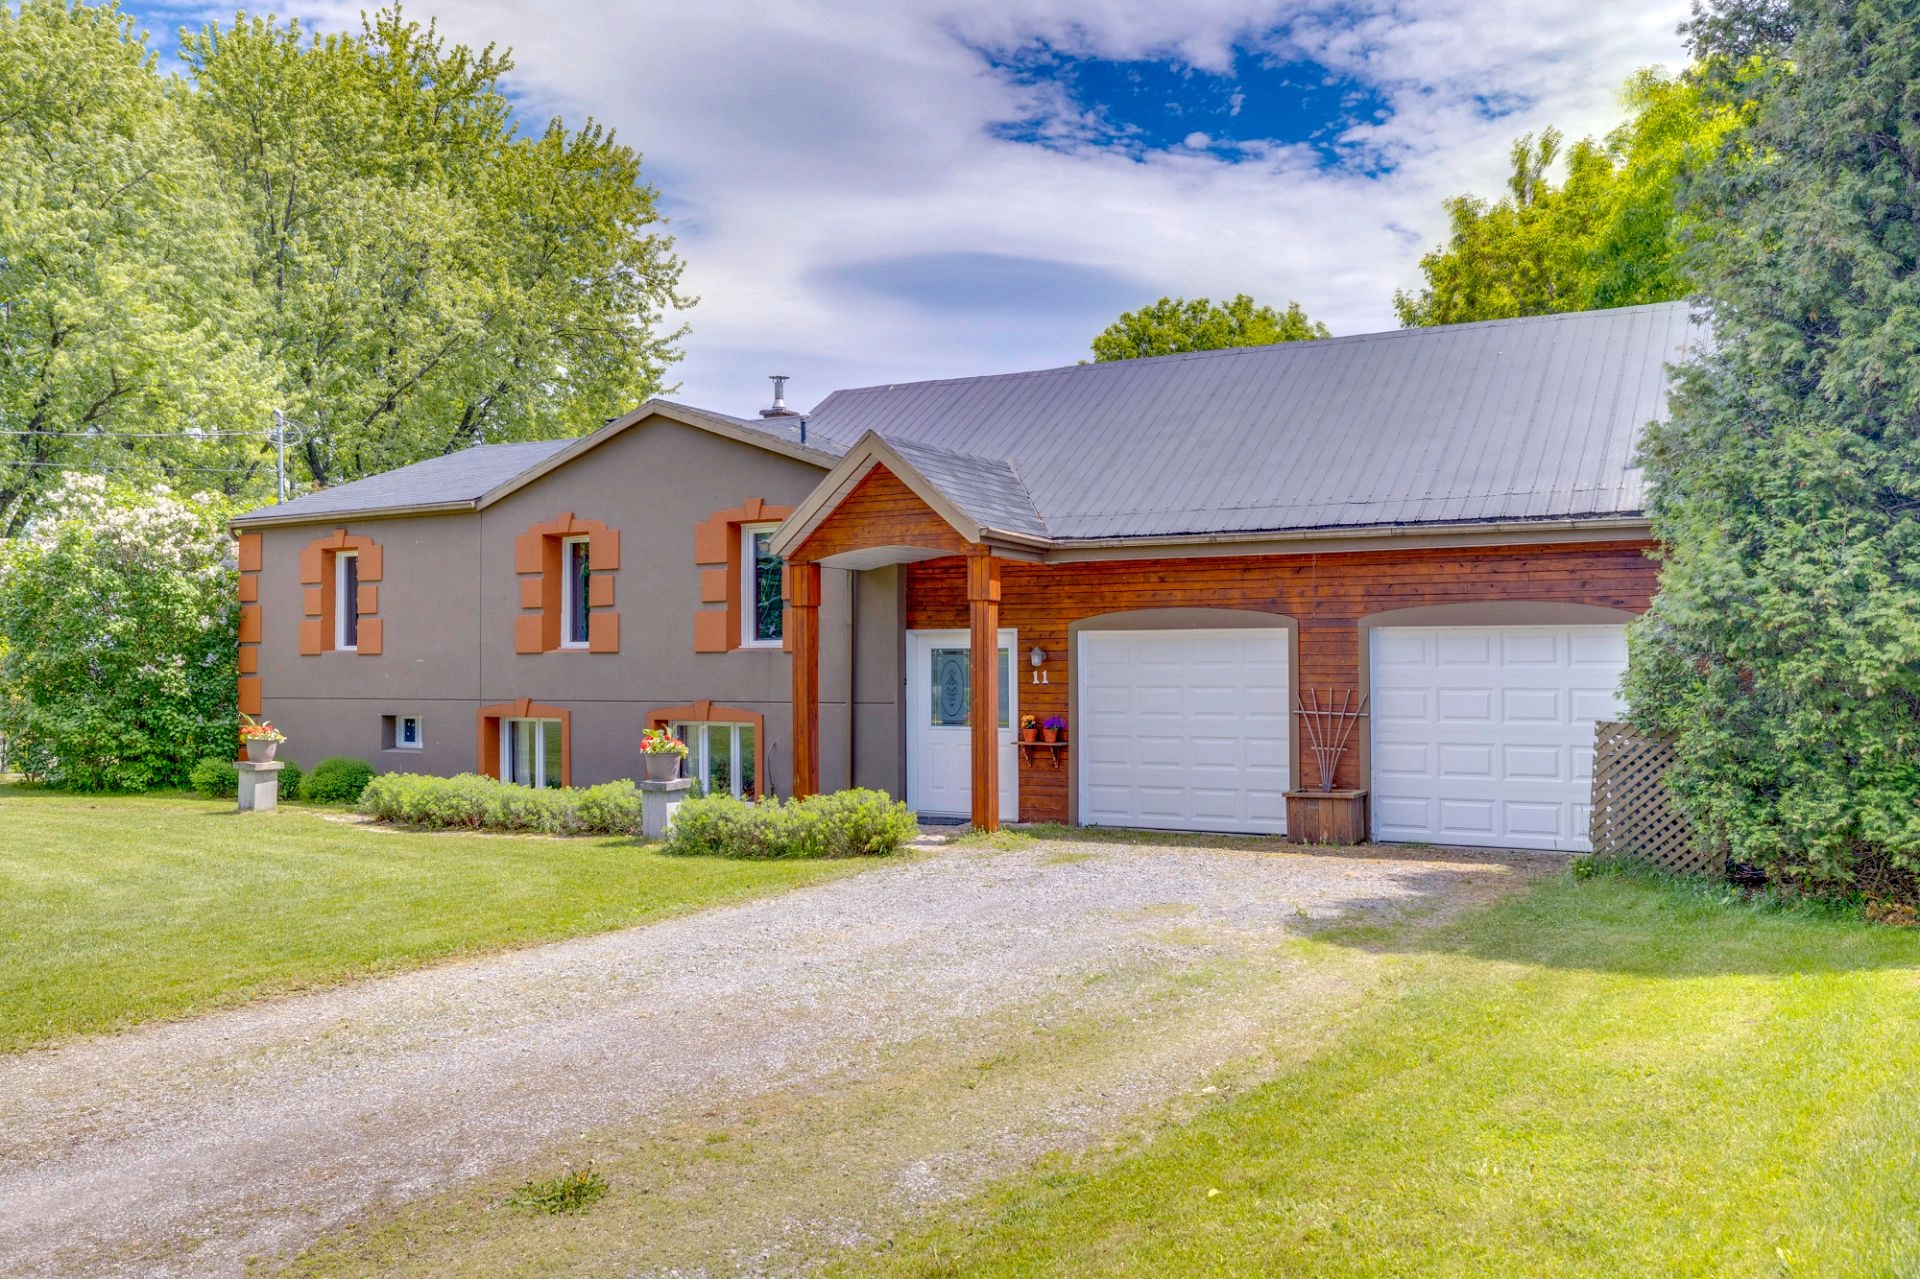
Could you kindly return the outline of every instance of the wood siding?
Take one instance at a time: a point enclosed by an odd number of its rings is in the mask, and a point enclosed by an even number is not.
[[[1119,561],[1049,565],[1009,562],[1002,565],[999,626],[1016,628],[1021,652],[1037,645],[1047,650],[1052,682],[1020,685],[1020,711],[1042,717],[1068,714],[1073,662],[1068,628],[1074,621],[1114,612],[1160,608],[1235,608],[1290,616],[1298,622],[1298,679],[1300,688],[1358,689],[1364,686],[1360,667],[1360,619],[1389,610],[1430,605],[1516,601],[1587,604],[1642,613],[1656,588],[1656,566],[1647,556],[1649,542],[1630,542],[1338,553],[1318,555]],[[966,629],[970,623],[965,560],[955,557],[906,566],[907,629]],[[1021,763],[1020,814],[1023,821],[1068,820],[1071,781],[1077,774],[1070,724],[1066,757],[1056,769],[1037,759]],[[1358,785],[1358,752],[1348,751],[1335,785]],[[863,544],[889,541],[868,532]]]
[[[957,555],[965,551],[968,544],[960,534],[905,484],[884,467],[877,466],[861,479],[825,520],[788,556],[789,561],[814,562],[843,552],[886,546],[914,546],[942,550]]]

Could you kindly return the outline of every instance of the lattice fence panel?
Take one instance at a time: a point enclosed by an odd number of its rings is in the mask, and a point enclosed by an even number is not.
[[[1724,853],[1701,840],[1689,821],[1672,807],[1662,779],[1675,758],[1669,742],[1647,737],[1622,722],[1598,722],[1593,772],[1590,838],[1595,855],[1618,856],[1645,862],[1676,874],[1724,874]]]

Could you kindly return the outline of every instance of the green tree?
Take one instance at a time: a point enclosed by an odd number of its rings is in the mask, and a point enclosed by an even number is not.
[[[1249,295],[1238,294],[1228,303],[1216,304],[1205,298],[1190,300],[1164,297],[1152,305],[1122,315],[1091,342],[1096,363],[1195,351],[1254,346],[1331,337],[1328,326],[1309,319],[1298,302],[1289,302],[1284,313],[1255,303]]]
[[[508,54],[451,44],[393,8],[364,18],[361,32],[306,40],[298,23],[244,17],[185,36],[183,56],[197,86],[189,115],[242,211],[251,249],[248,277],[265,299],[264,346],[284,370],[278,401],[299,426],[300,456],[312,480],[328,485],[484,441],[561,437],[585,432],[658,390],[680,334],[659,332],[666,310],[691,304],[677,291],[681,270],[635,153],[593,120],[571,132],[556,118],[536,137],[518,135],[499,85],[513,65]]]
[[[115,9],[49,0],[26,0],[18,9],[0,5],[0,534],[17,535],[63,472],[74,468],[176,477],[195,484],[238,487],[264,462],[258,439],[235,438],[231,427],[264,421],[275,373],[253,338],[258,301],[247,281],[245,239],[213,176],[210,162],[177,111],[182,86],[162,80],[131,21]]]
[[[1669,300],[1687,294],[1682,252],[1697,223],[1679,200],[1687,176],[1711,160],[1746,111],[1710,100],[1693,78],[1672,79],[1650,69],[1631,78],[1623,94],[1632,116],[1603,140],[1583,139],[1566,151],[1566,179],[1556,186],[1549,175],[1563,148],[1558,130],[1523,136],[1513,143],[1508,193],[1495,203],[1467,194],[1445,202],[1450,225],[1448,240],[1420,259],[1425,285],[1417,292],[1398,291],[1393,302],[1402,325],[1417,326],[1603,308]]]
[[[71,476],[48,496],[46,509],[26,536],[0,544],[0,734],[7,739],[9,766],[72,789],[132,790],[185,785],[192,765],[205,755],[231,756],[236,747],[237,593],[232,542],[224,527],[232,505],[219,497],[178,498],[168,490],[90,476]]]
[[[1725,229],[1698,242],[1696,266],[1717,341],[1681,370],[1669,422],[1651,429],[1645,447],[1655,533],[1665,548],[1661,592],[1633,633],[1627,689],[1636,720],[1677,740],[1672,787],[1697,821],[1776,877],[1824,890],[1913,897],[1920,863],[1920,368],[1920,244],[1912,212],[1920,203],[1920,21],[1905,0],[1802,0],[1791,9],[1787,55],[1747,81],[1755,123],[1700,179],[1696,199]],[[1732,42],[1730,57],[1751,58],[1751,43]],[[1745,5],[1777,20],[1777,7]]]

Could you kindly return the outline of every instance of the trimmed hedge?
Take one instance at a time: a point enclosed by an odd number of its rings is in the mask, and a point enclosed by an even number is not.
[[[283,800],[294,800],[297,796],[299,787],[304,777],[304,770],[294,761],[286,760],[279,776],[278,797]]]
[[[918,834],[918,821],[911,809],[881,791],[854,789],[784,803],[776,798],[751,803],[722,794],[686,800],[676,811],[663,851],[675,854],[764,859],[891,855]]]
[[[373,767],[364,761],[345,757],[330,757],[323,760],[301,779],[296,798],[309,803],[356,803],[374,776]]]
[[[851,790],[784,803],[774,798],[752,804],[724,795],[685,800],[678,808],[663,851],[680,854],[752,858],[810,858],[885,855],[896,851],[918,833],[917,819],[907,806],[876,790]],[[641,795],[634,782],[624,779],[588,788],[530,788],[471,773],[451,777],[390,773],[373,777],[359,799],[359,810],[380,820],[422,828],[513,831],[556,835],[637,833],[641,824]]]
[[[208,799],[236,798],[238,789],[238,770],[234,760],[215,757],[205,757],[194,764],[189,773],[189,783],[194,791]]]
[[[507,783],[476,774],[443,777],[392,773],[374,777],[360,796],[359,810],[383,821],[434,829],[483,829],[554,834],[632,834],[641,823],[641,795],[633,782],[625,779],[588,788],[534,788]]]

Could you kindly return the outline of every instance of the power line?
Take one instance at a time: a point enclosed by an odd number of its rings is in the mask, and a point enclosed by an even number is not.
[[[20,460],[0,459],[0,466],[40,467],[80,473],[99,474],[124,471],[211,474],[251,474],[259,472],[259,466],[233,467],[209,467],[176,465],[158,462],[145,465],[114,465],[88,466],[56,461]]]
[[[69,440],[165,439],[208,440],[251,438],[272,439],[272,430],[236,430],[164,432],[75,432],[44,430],[0,430],[0,436],[27,438],[43,438]]]

